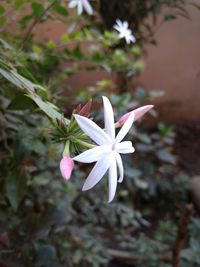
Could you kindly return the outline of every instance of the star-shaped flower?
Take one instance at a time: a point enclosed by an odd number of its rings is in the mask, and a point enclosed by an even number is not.
[[[80,16],[83,12],[84,9],[89,15],[93,14],[93,10],[88,0],[70,0],[69,5],[68,4],[69,8],[73,8],[77,7],[78,16],[79,14]]]
[[[112,201],[115,195],[117,185],[117,181],[122,182],[124,176],[124,172],[122,160],[120,154],[134,153],[135,149],[132,145],[131,141],[125,141],[121,142],[127,134],[131,127],[134,120],[134,112],[130,115],[118,133],[115,138],[115,127],[113,110],[110,102],[107,97],[103,96],[104,112],[104,122],[105,130],[101,129],[98,125],[91,120],[85,117],[78,115],[74,115],[79,127],[98,145],[93,148],[88,150],[73,158],[73,160],[85,163],[97,162],[87,178],[85,182],[82,190],[84,191],[90,189],[98,183],[108,170],[109,186],[109,198],[108,202]]]
[[[117,23],[113,26],[115,30],[117,30],[119,33],[119,38],[122,39],[120,38],[125,38],[125,39],[128,45],[129,44],[132,42],[134,43],[136,40],[136,39],[132,33],[131,29],[128,28],[128,22],[126,21],[122,22],[121,20],[117,19],[116,22]]]

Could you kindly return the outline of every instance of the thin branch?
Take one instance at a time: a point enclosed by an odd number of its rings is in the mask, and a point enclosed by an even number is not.
[[[36,18],[35,19],[28,30],[23,40],[22,45],[23,47],[24,45],[30,36],[33,30],[38,23],[40,23],[40,22],[42,18],[53,6],[58,0],[54,0],[50,5],[45,8],[47,9],[43,9],[45,10]]]
[[[144,255],[138,256],[140,255],[134,255],[134,254],[130,252],[124,251],[108,248],[107,251],[110,257],[114,259],[120,260],[121,261],[126,262],[126,264],[130,263],[132,267],[133,262],[145,262],[149,261],[149,257],[147,257]],[[171,262],[171,254],[170,252],[166,252],[162,254],[159,254],[158,256],[159,260],[160,260],[164,262]]]
[[[180,220],[179,225],[176,241],[173,250],[172,266],[175,267],[180,267],[180,255],[181,251],[184,247],[187,236],[187,233],[188,225],[190,222],[192,218],[193,212],[194,214],[194,209],[192,204],[186,204],[184,212]]]

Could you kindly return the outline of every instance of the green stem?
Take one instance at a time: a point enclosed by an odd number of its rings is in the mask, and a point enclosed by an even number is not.
[[[76,142],[81,145],[82,145],[87,148],[93,148],[96,146],[90,143],[85,142],[81,140],[77,139]]]
[[[65,146],[63,153],[63,157],[66,156],[70,156],[70,142],[68,141],[66,141]]]

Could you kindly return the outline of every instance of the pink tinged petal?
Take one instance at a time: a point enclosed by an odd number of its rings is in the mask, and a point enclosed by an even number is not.
[[[115,133],[114,116],[112,106],[108,98],[104,96],[103,95],[104,112],[104,117],[105,127],[106,133],[110,136],[113,141],[115,137]]]
[[[73,158],[73,160],[84,163],[90,163],[95,162],[99,160],[105,156],[110,152],[112,151],[111,148],[111,146],[97,146],[93,148],[88,150]]]
[[[122,161],[121,157],[117,152],[116,155],[116,159],[117,165],[119,172],[119,176],[118,181],[120,184],[123,180],[124,176],[124,170]]]
[[[60,170],[63,177],[63,178],[67,180],[70,179],[72,171],[74,167],[74,163],[72,159],[69,157],[65,156],[60,162]]]
[[[132,147],[132,142],[130,141],[123,141],[125,142],[117,143],[115,146],[115,151],[122,154],[133,153],[135,150],[133,146]]]
[[[83,131],[84,132],[95,142],[99,145],[109,145],[111,142],[111,140],[109,136],[95,123],[91,120],[85,117],[75,114],[74,115],[74,116],[79,126]]]
[[[82,189],[84,191],[88,190],[95,186],[101,179],[104,175],[108,169],[111,163],[112,157],[110,156],[106,156],[108,157],[104,157],[97,162],[91,171],[89,175],[86,180]]]
[[[117,142],[115,143],[120,143],[122,139],[126,136],[130,129],[133,123],[134,119],[134,113],[131,113],[130,115],[120,130],[117,135],[115,141]]]
[[[135,121],[137,120],[150,110],[155,106],[153,105],[147,105],[142,107],[141,107],[134,110],[125,114],[121,117],[117,123],[117,125],[122,126],[128,118],[132,112],[135,114],[134,122]]]
[[[93,10],[90,4],[87,0],[82,0],[83,5],[86,12],[90,15],[94,14],[93,13]]]
[[[110,166],[109,171],[108,182],[109,180],[109,196],[108,203],[110,203],[113,199],[115,195],[117,186],[117,166],[115,158],[113,158],[113,159]]]

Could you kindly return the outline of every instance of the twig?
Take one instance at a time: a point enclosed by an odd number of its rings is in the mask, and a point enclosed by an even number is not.
[[[180,253],[183,248],[184,247],[187,235],[187,231],[188,225],[190,222],[191,221],[194,210],[193,205],[191,204],[187,204],[185,207],[185,209],[181,219],[180,219],[178,231],[176,240],[175,245],[173,249],[172,266],[175,267],[180,267]]]
[[[126,262],[127,264],[130,263],[132,267],[133,262],[139,262],[137,261],[147,262],[149,259],[150,258],[143,255],[139,256],[140,255],[134,255],[134,254],[130,252],[124,251],[108,248],[107,251],[109,255],[111,258],[120,260]],[[171,253],[165,252],[165,253],[158,255],[158,257],[161,261],[166,262],[171,262]]]
[[[28,30],[23,40],[22,45],[23,47],[24,45],[24,44],[28,39],[36,25],[40,22],[42,18],[46,13],[46,12],[50,10],[57,1],[58,0],[54,0],[50,5],[45,8],[47,9],[43,9],[45,10],[36,18],[35,19]]]

